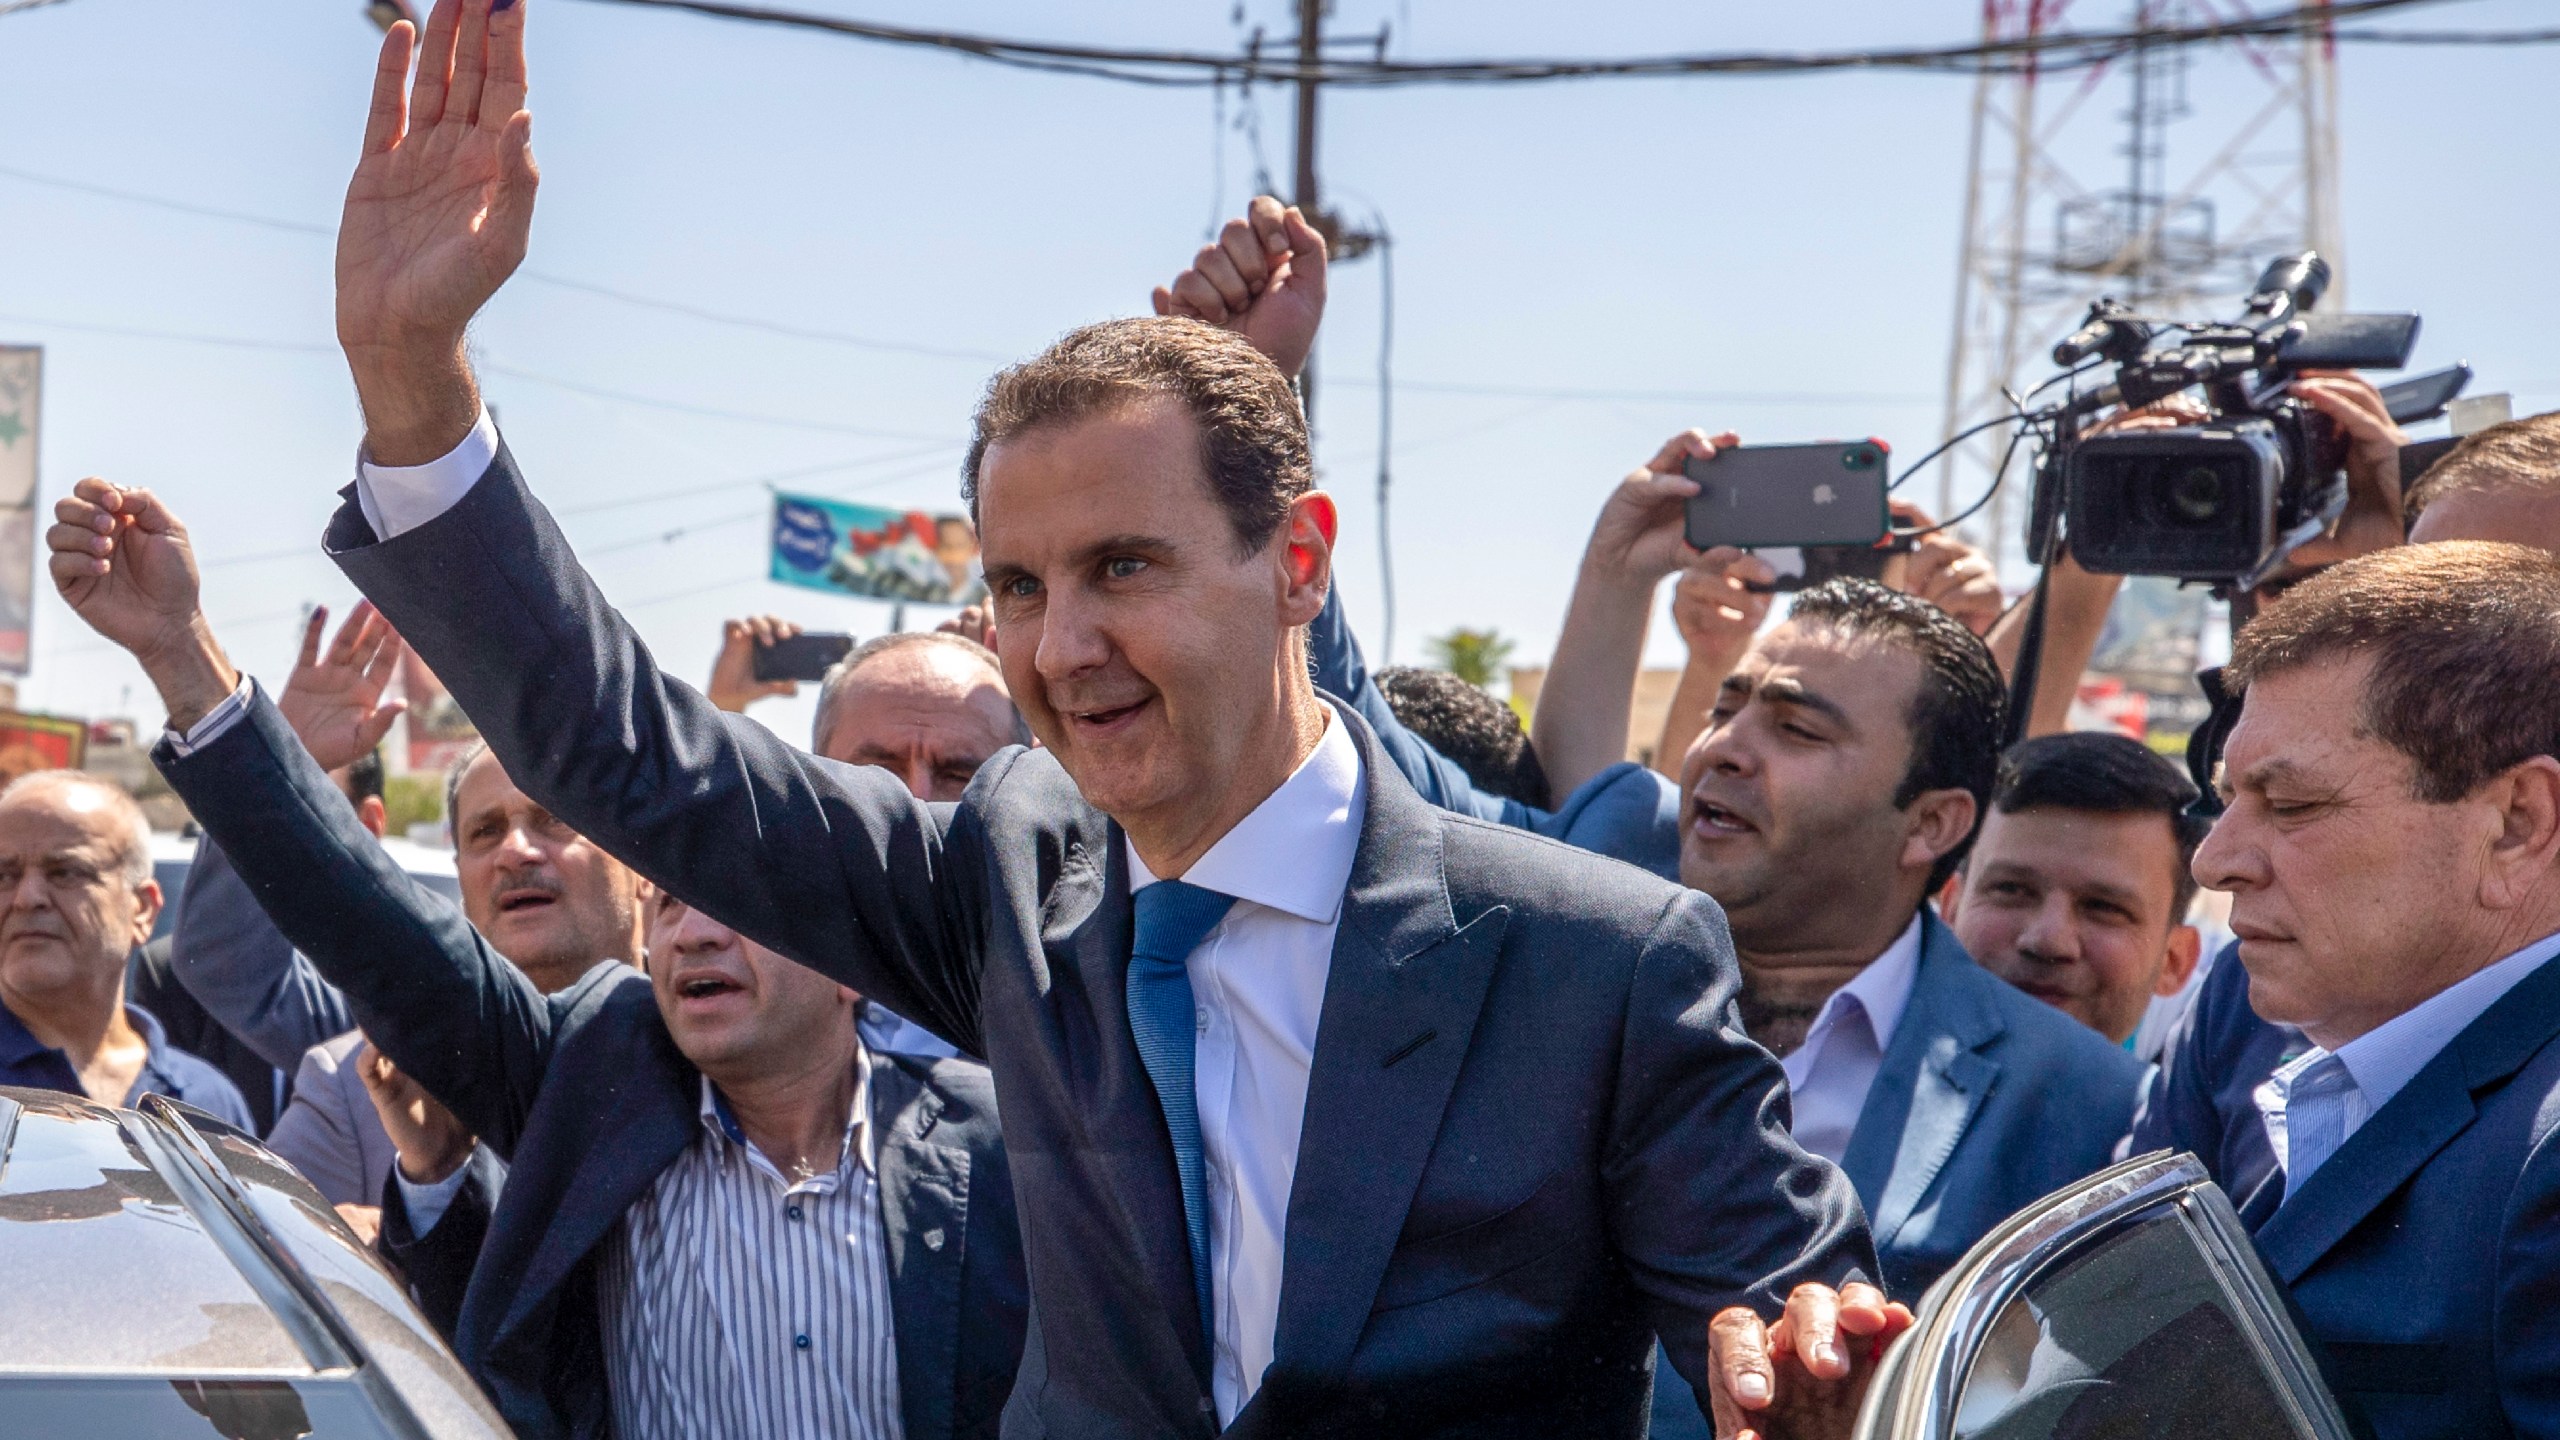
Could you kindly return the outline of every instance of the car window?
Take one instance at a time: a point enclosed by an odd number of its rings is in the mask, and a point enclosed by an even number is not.
[[[1953,1431],[1964,1440],[2110,1440],[2178,1434],[2211,1434],[2223,1440],[2291,1440],[2320,1434],[2300,1412],[2250,1318],[2252,1312],[2209,1257],[2209,1247],[2185,1205],[2161,1207],[2035,1275],[1994,1316],[1965,1376]]]

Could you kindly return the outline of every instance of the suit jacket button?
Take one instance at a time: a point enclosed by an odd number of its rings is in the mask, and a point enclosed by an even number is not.
[[[929,1250],[937,1252],[943,1248],[945,1241],[945,1235],[942,1228],[936,1227],[924,1231],[921,1237],[922,1241]]]

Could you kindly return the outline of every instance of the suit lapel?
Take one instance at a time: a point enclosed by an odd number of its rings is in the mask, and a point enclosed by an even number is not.
[[[1921,948],[1910,996],[1862,1110],[1843,1164],[1860,1196],[1870,1205],[1876,1245],[1887,1248],[1945,1166],[2001,1075],[2001,1065],[1979,1053],[2006,1028],[1997,1015],[1962,983],[1972,962],[1942,922],[1923,911]]]
[[[2290,1195],[2256,1233],[2257,1245],[2270,1267],[2287,1283],[2295,1282],[2477,1118],[2476,1093],[2504,1081],[2560,1031],[2560,963],[2547,962],[2516,985],[2460,1034]],[[2267,1182],[2281,1190],[2281,1175]]]
[[[576,1132],[591,1139],[564,1185],[549,1194],[556,1211],[542,1231],[498,1331],[502,1337],[540,1312],[579,1263],[585,1260],[699,1132],[699,1075],[681,1057],[661,1024],[650,1024],[619,1085],[599,1088]],[[518,1186],[510,1185],[497,1200],[502,1209],[518,1197]],[[493,1216],[492,1234],[500,1228]]]
[[[1169,1131],[1128,1026],[1125,984],[1134,920],[1122,831],[1113,822],[1098,856],[1081,844],[1073,845],[1043,908],[1041,944],[1053,974],[1073,976],[1085,1002],[1080,1015],[1072,1004],[1052,1010],[1062,1032],[1064,1068],[1081,1099],[1091,1144],[1100,1161],[1091,1171],[1115,1193],[1165,1324],[1171,1328],[1204,1387],[1208,1384],[1209,1358],[1198,1322],[1181,1196]]]
[[[1443,824],[1386,763],[1365,726],[1344,715],[1366,769],[1367,810],[1331,958],[1285,1230],[1283,1278],[1272,1367],[1265,1377],[1266,1393],[1328,1382],[1346,1369],[1413,1199],[1499,958],[1509,910],[1498,905],[1458,920],[1445,881]]]
[[[905,1440],[944,1440],[951,1432],[958,1348],[969,1160],[967,1150],[927,1142],[944,1108],[943,1098],[886,1056],[872,1056],[870,1113],[889,1268]]]

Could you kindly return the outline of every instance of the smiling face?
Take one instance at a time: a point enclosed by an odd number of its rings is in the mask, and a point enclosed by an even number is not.
[[[1923,671],[1919,658],[1884,639],[1790,621],[1763,635],[1724,685],[1706,729],[1692,746],[1683,766],[1681,879],[1723,905],[1737,945],[1751,951],[1803,950],[1897,932],[1917,909],[1934,856],[1960,843],[1972,824],[1971,798],[1962,796],[1962,822],[1947,836],[1928,796],[1901,810],[1893,800],[1911,765],[1913,704]]]
[[[2373,662],[2361,656],[2318,659],[2254,678],[2224,752],[2226,810],[2194,857],[2194,875],[2204,886],[2232,893],[2230,922],[2251,979],[2251,1007],[2266,1018],[2298,1026],[2331,1049],[2398,1015],[2500,952],[2495,935],[2502,916],[2480,905],[2484,864],[2506,823],[2499,807],[2469,799],[2434,804],[2415,798],[2416,769],[2408,756],[2364,730],[2359,720]]]
[[[1309,495],[1266,543],[1247,551],[1206,481],[1198,426],[1176,400],[1150,397],[1079,418],[1041,424],[989,446],[981,464],[978,499],[983,555],[1001,661],[1015,705],[1090,802],[1124,824],[1145,851],[1195,855],[1287,777],[1322,727],[1297,632],[1322,608],[1330,541],[1310,517],[1330,503]]]
[[[119,996],[129,953],[148,938],[162,901],[155,881],[131,879],[126,866],[129,847],[142,842],[129,817],[94,785],[76,782],[25,785],[0,803],[0,939],[0,998],[21,1014],[63,1007],[109,1005]]]
[[[516,788],[491,753],[483,752],[463,775],[455,793],[456,868],[466,916],[497,950],[546,993],[565,987],[601,960],[628,960],[637,950],[636,876]]]
[[[2175,994],[2193,969],[2199,944],[2194,930],[2178,922],[2178,882],[2183,863],[2170,818],[2154,812],[2115,813],[2040,807],[1987,814],[1968,860],[1948,923],[1969,954],[1986,969],[2119,1043],[2135,1033],[2154,995]]]
[[[813,1057],[852,1052],[857,998],[855,992],[755,944],[675,898],[653,889],[646,898],[648,971],[658,1007],[677,1046],[688,1059],[725,1089],[809,1063]]]

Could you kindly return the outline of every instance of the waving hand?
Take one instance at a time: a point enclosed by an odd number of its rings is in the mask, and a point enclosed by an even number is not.
[[[523,260],[538,177],[530,146],[523,0],[437,0],[421,43],[406,21],[392,26],[380,53],[360,161],[348,190],[337,250],[338,329],[364,403],[372,458],[386,464],[421,464],[457,444],[477,416],[478,400],[460,351],[469,322]],[[405,94],[414,51],[416,75]]]

